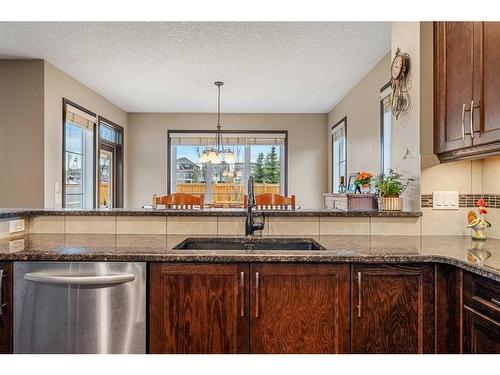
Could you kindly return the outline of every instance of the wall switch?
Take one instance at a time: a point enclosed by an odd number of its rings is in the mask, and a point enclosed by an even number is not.
[[[13,220],[9,221],[9,233],[12,234],[12,233],[21,232],[25,230],[25,226],[24,219],[19,219],[21,220]]]
[[[459,206],[459,196],[458,191],[433,191],[433,209],[438,210],[458,210]]]

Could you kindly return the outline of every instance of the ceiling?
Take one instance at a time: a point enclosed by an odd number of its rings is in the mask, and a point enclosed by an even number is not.
[[[222,89],[222,108],[224,112],[275,113],[328,112],[390,49],[390,23],[385,22],[0,22],[0,58],[38,58],[45,59],[128,112],[216,112],[216,88],[212,83],[218,79],[226,82]]]

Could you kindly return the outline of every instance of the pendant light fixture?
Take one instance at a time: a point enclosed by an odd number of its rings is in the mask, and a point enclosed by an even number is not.
[[[220,122],[221,110],[221,87],[224,83],[220,81],[213,82],[217,87],[218,92],[217,111],[217,125],[215,145],[209,148],[207,147],[203,152],[200,157],[200,162],[205,163],[209,162],[213,164],[220,164],[221,162],[225,162],[230,164],[235,163],[235,156],[233,152],[230,148],[225,149],[224,147]]]

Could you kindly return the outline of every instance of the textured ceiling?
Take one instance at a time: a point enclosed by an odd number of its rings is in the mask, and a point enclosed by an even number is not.
[[[214,112],[216,108],[216,87],[212,84],[216,80],[223,80],[225,84],[222,89],[222,111],[227,112],[327,112],[390,50],[390,23],[376,22],[165,22],[158,23],[141,22],[94,22],[14,23],[0,22],[0,58],[40,58],[45,59],[127,111],[132,112]]]

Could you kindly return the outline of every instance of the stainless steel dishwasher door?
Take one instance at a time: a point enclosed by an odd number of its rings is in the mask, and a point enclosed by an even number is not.
[[[14,262],[14,353],[146,353],[146,268],[144,263],[100,262]]]

